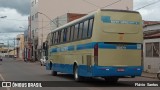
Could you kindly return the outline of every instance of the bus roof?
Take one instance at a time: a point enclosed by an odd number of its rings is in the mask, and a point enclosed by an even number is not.
[[[75,20],[68,23],[57,28],[51,31],[53,32],[57,31],[57,30],[65,28],[66,26],[70,26],[76,23],[79,23],[79,21],[86,19],[90,17],[93,17],[94,16],[96,12],[101,11],[109,11],[118,12],[122,12],[135,13],[140,13],[136,11],[123,10],[111,9],[100,9],[98,10],[93,12],[87,15]]]
[[[117,12],[121,12],[134,13],[140,13],[136,11],[124,10],[112,9],[101,9],[101,11],[108,11]]]

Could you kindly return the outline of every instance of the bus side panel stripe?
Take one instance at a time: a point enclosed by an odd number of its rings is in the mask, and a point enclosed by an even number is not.
[[[95,44],[96,44],[96,42],[92,42],[92,43],[83,44],[79,45],[78,44],[76,49],[78,50],[89,49],[93,49]]]
[[[61,48],[54,48],[49,51],[52,53],[60,52],[71,51],[78,50],[93,49],[96,43],[97,45],[98,43],[98,47],[102,49],[118,49],[118,44],[114,44],[99,42],[90,42],[92,43],[81,44],[76,46],[76,49],[75,46],[71,45],[73,46],[59,47]],[[138,48],[138,44],[124,44],[124,48],[122,49],[131,49],[135,50],[139,49],[139,50],[142,48]]]
[[[109,44],[99,43],[98,46],[99,48],[103,48],[112,49],[116,49],[116,44]]]

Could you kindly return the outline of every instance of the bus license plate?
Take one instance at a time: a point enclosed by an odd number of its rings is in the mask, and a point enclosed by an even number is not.
[[[122,68],[118,68],[117,71],[119,72],[123,72],[126,71]]]
[[[126,46],[123,44],[118,44],[117,47],[117,49],[126,49]]]

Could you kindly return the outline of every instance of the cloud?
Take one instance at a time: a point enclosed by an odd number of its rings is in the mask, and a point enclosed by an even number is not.
[[[17,33],[1,33],[0,38],[0,43],[5,43],[3,44],[8,45],[8,42],[10,46],[13,46],[14,45],[14,41],[16,40],[14,40],[17,35]],[[16,42],[15,43],[16,45]]]
[[[30,0],[0,0],[0,7],[5,8],[16,9],[17,11],[23,15],[28,15],[30,12]]]
[[[157,3],[149,6],[148,6],[139,10],[137,10],[141,13],[143,20],[159,21],[160,21],[160,16],[159,18],[160,12],[160,8],[159,10],[160,2]],[[142,7],[149,4],[159,1],[160,0],[134,0],[134,10]]]
[[[18,13],[16,9],[4,8],[0,8],[0,16],[7,16],[7,18],[0,18],[0,40],[1,40],[0,42],[4,42],[5,44],[7,43],[3,41],[6,41],[8,39],[12,39],[16,37],[18,35],[16,34],[23,33],[22,31],[24,31],[24,29],[18,27],[24,27],[26,30],[28,25],[27,17],[28,19],[28,16],[20,15],[22,14]],[[12,43],[13,45],[13,42]]]
[[[21,31],[25,31],[23,30],[18,27],[22,27],[27,28],[27,25],[28,21],[27,20],[28,16],[24,16],[19,13],[14,9],[4,8],[0,8],[0,15],[5,16],[6,16],[8,17],[3,19],[2,17],[0,20],[0,32],[14,32],[19,31],[17,32]]]

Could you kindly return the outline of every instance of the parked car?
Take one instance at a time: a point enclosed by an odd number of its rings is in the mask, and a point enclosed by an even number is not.
[[[158,71],[157,73],[157,77],[160,81],[160,71]]]
[[[46,62],[46,56],[43,56],[40,60],[41,66],[45,66]]]
[[[14,57],[15,58],[17,58],[16,54]]]

